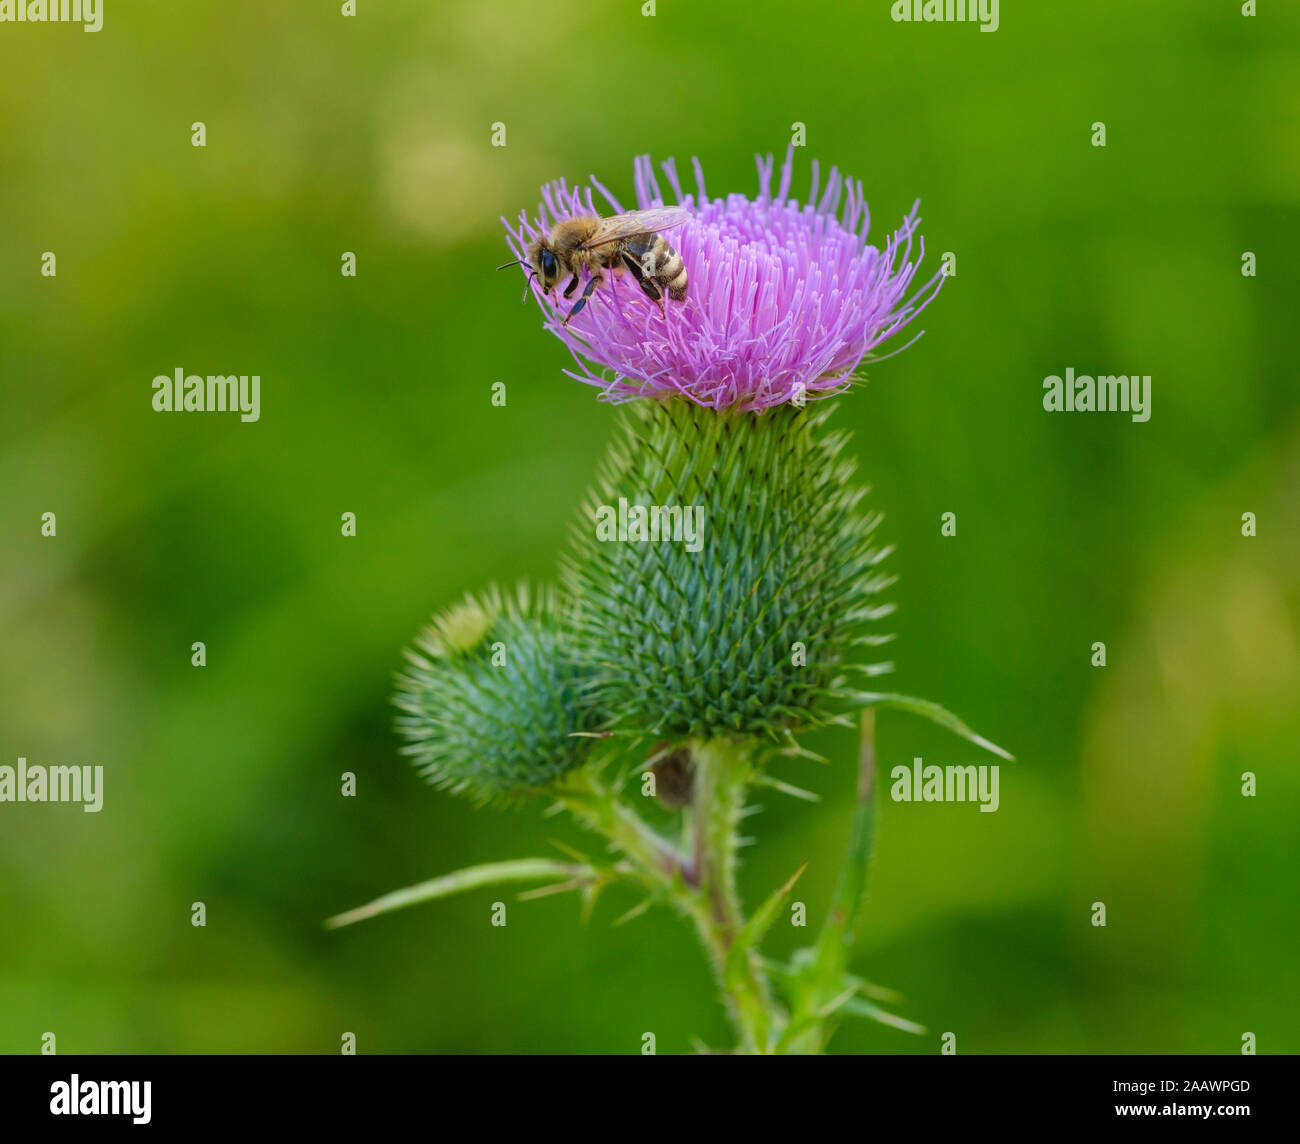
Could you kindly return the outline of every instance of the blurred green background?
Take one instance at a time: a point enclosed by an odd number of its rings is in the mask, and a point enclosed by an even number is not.
[[[610,929],[634,899],[611,895],[584,929],[571,897],[512,904],[506,929],[489,926],[490,891],[325,933],[322,918],[457,866],[588,842],[539,808],[487,812],[427,789],[397,753],[388,695],[401,650],[430,613],[485,582],[551,577],[570,517],[613,431],[615,412],[560,372],[569,359],[506,274],[499,218],[536,203],[541,182],[593,174],[630,201],[633,154],[702,158],[711,192],[754,191],[753,152],[784,151],[796,120],[808,128],[795,188],[806,187],[808,156],[863,178],[878,239],[920,196],[930,269],[950,250],[959,269],[925,317],[926,336],[840,405],[896,555],[896,688],[942,701],[1020,758],[1002,771],[1001,806],[884,804],[859,972],[906,995],[898,1009],[931,1029],[925,1038],[867,1025],[840,1033],[841,1051],[932,1052],[951,1030],[960,1052],[1237,1052],[1247,1030],[1265,1052],[1300,1050],[1297,977],[1300,693],[1300,411],[1292,337],[1300,289],[1300,12],[1276,3],[1245,19],[1236,3],[1001,4],[1001,29],[892,23],[888,3],[751,3],[575,2],[364,0],[344,19],[336,2],[108,3],[103,31],[0,24],[0,761],[104,765],[105,809],[0,804],[0,1052],[34,1052],[52,1030],[61,1052],[336,1052],[346,1030],[362,1050],[636,1051],[651,1030],[662,1053],[730,1042],[708,971],[685,926],[662,911]],[[809,860],[798,894],[820,920],[843,842],[853,784],[851,734],[813,740],[836,764],[786,763],[780,774],[825,795],[818,807],[765,797],[742,876],[751,903]],[[1153,375],[1153,418],[1045,414],[1041,379],[1065,370]],[[175,371],[261,375],[262,420],[153,413],[151,378]],[[880,762],[984,763],[969,745],[900,714],[880,720]],[[779,926],[772,948],[800,945],[804,932]],[[357,252],[358,277],[340,276],[341,252]],[[57,278],[39,275],[42,251],[58,254]],[[358,775],[358,797],[340,797],[341,772]],[[207,643],[208,667],[190,666],[191,642]],[[1107,643],[1108,667],[1089,666],[1093,641]],[[1241,276],[1242,252],[1257,252],[1259,277]],[[1258,775],[1258,797],[1241,797],[1242,772]],[[957,512],[958,536],[940,537],[944,511]],[[357,537],[340,536],[342,512],[357,513]]]

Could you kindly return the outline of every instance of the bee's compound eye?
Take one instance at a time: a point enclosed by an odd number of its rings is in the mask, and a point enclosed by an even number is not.
[[[540,265],[543,275],[548,278],[555,276],[557,266],[557,261],[553,253],[548,250],[542,250],[540,254]]]

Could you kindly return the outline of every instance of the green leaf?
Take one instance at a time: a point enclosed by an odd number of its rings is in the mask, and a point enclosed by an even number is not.
[[[875,713],[867,709],[860,715],[860,731],[857,799],[850,825],[850,834],[840,878],[833,901],[832,921],[839,926],[839,939],[842,944],[846,937],[851,942],[856,934],[859,913],[864,903],[868,871],[874,838],[875,812]]]
[[[876,693],[856,692],[849,697],[854,702],[863,706],[889,706],[922,716],[980,747],[1009,761],[1015,761],[1011,754],[974,731],[957,716],[940,705],[927,700],[895,693]]]
[[[596,879],[601,873],[591,866],[560,862],[552,859],[534,858],[485,864],[467,868],[409,887],[389,893],[368,904],[330,918],[324,923],[327,928],[338,928],[382,914],[486,886],[505,883],[558,879],[566,881]]]
[[[805,862],[784,885],[775,890],[739,931],[728,952],[723,982],[729,990],[742,987],[746,978],[746,962],[751,951],[760,941],[775,920],[786,898],[807,866]]]

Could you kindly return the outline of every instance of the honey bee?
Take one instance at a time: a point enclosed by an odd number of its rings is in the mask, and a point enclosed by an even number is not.
[[[655,302],[664,317],[663,293],[676,302],[686,299],[688,275],[680,255],[658,232],[676,228],[686,222],[690,214],[687,208],[668,206],[630,212],[606,218],[584,215],[556,223],[547,236],[535,240],[527,247],[527,257],[506,264],[498,269],[519,264],[526,265],[548,295],[567,274],[571,277],[562,294],[570,299],[579,285],[584,269],[590,276],[584,290],[563,321],[566,325],[583,310],[594,290],[604,282],[603,270],[616,274],[628,269],[648,298]]]

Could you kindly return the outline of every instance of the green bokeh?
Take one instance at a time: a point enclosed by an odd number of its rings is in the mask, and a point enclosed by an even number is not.
[[[943,701],[1020,758],[1002,771],[1001,807],[884,804],[859,972],[906,995],[898,1009],[931,1029],[924,1039],[876,1026],[845,1029],[842,1050],[932,1053],[947,1030],[963,1052],[1234,1052],[1250,1030],[1264,1052],[1300,1050],[1296,880],[1300,830],[1300,409],[1291,339],[1300,293],[1300,12],[1272,3],[1250,19],[1231,3],[1002,4],[1000,29],[892,23],[888,1],[747,4],[595,2],[361,0],[354,20],[334,2],[108,3],[103,30],[0,24],[0,761],[104,765],[105,809],[0,804],[0,1052],[31,1052],[53,1030],[61,1052],[336,1052],[345,1030],[366,1050],[637,1051],[647,1030],[665,1052],[729,1040],[707,968],[683,925],[662,912],[610,929],[633,900],[610,896],[584,929],[569,897],[511,904],[507,928],[490,927],[488,892],[325,933],[321,919],[385,891],[470,863],[590,843],[539,809],[484,812],[425,788],[397,752],[389,696],[401,649],[432,611],[487,583],[551,577],[573,511],[613,430],[614,411],[561,373],[569,358],[505,273],[499,218],[536,203],[541,182],[593,174],[630,200],[632,155],[701,157],[711,193],[754,190],[753,152],[785,149],[795,121],[807,125],[807,154],[863,178],[879,237],[921,196],[930,267],[952,250],[959,270],[924,319],[927,335],[840,407],[895,554],[898,688]],[[811,743],[836,763],[788,762],[781,775],[825,795],[818,807],[765,797],[742,878],[753,902],[808,860],[799,893],[816,920],[830,893],[852,792],[853,736],[830,733]],[[1152,420],[1044,413],[1041,379],[1066,368],[1153,376]],[[262,376],[262,420],[153,413],[151,378],[176,370]],[[880,762],[980,762],[971,747],[900,714],[881,717]],[[803,934],[779,926],[772,947],[791,949]],[[341,772],[358,775],[358,798],[339,797]],[[339,275],[341,252],[358,253],[357,278]],[[57,253],[58,277],[39,276],[41,252]],[[340,537],[341,512],[357,513],[358,536]],[[193,641],[207,643],[208,667],[189,666]],[[1108,667],[1089,666],[1093,641],[1107,643]],[[1089,924],[1092,902],[1108,904],[1106,929]],[[1258,254],[1258,277],[1241,276],[1242,252]],[[57,538],[39,536],[45,511],[57,512]]]

